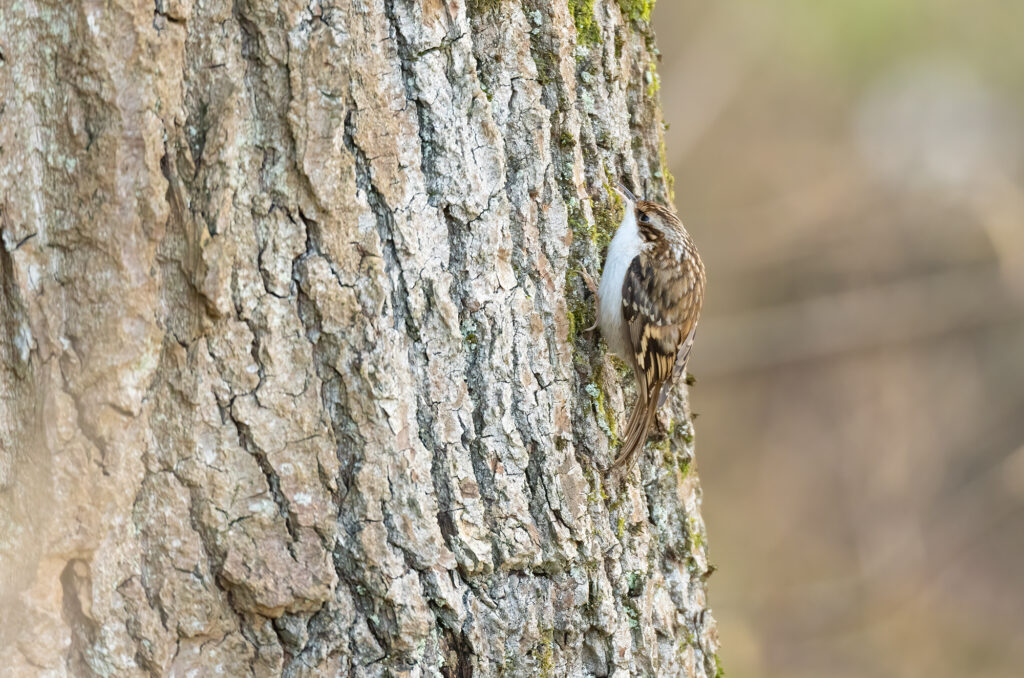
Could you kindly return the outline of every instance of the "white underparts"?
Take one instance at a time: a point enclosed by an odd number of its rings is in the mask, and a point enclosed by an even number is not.
[[[622,299],[623,284],[627,270],[635,257],[640,253],[642,242],[636,222],[634,203],[625,199],[625,215],[608,249],[598,292],[598,324],[610,351],[629,361],[631,352],[624,326]]]

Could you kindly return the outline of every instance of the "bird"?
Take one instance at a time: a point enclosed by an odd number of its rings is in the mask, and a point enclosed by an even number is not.
[[[622,445],[611,466],[627,476],[642,450],[658,409],[663,405],[672,386],[684,374],[702,308],[706,279],[705,267],[689,234],[674,210],[656,202],[637,199],[623,184],[616,187],[625,204],[625,213],[609,246],[597,293],[598,301],[597,323],[610,351],[624,359],[631,367],[636,378],[638,396],[626,426]]]

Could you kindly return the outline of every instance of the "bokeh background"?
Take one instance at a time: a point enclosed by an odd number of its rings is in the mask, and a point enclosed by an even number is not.
[[[723,2],[660,0],[653,20],[663,58],[659,74],[677,206],[701,250],[709,272],[708,297],[690,369],[699,381],[691,391],[712,558],[719,568],[711,581],[711,603],[720,625],[725,673],[738,678],[1024,677],[1024,142],[1024,3],[1014,0],[728,0]]]

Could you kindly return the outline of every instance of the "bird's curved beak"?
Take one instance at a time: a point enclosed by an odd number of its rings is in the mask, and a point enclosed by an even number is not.
[[[631,202],[636,203],[637,201],[636,197],[632,193],[621,181],[615,186],[615,190],[622,196],[627,199]]]

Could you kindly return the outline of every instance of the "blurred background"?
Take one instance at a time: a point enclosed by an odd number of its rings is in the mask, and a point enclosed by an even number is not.
[[[711,603],[720,625],[725,673],[738,678],[1024,677],[1024,154],[1024,4],[1016,0],[973,2],[962,0],[661,0],[652,19],[662,54],[660,81],[677,207],[702,251],[709,273],[708,297],[690,368],[699,382],[691,390],[712,559],[720,568],[711,581]]]

